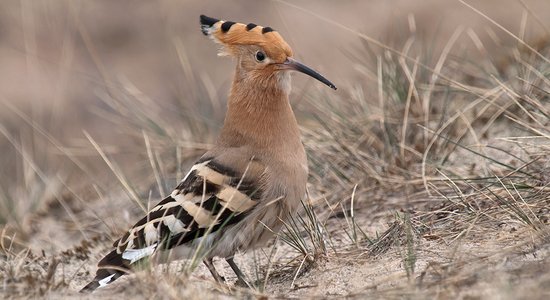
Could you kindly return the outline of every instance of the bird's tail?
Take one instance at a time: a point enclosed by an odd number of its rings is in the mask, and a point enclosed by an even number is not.
[[[104,286],[111,283],[123,275],[130,271],[129,264],[127,260],[123,259],[122,254],[117,253],[117,251],[113,250],[101,260],[98,264],[98,269],[95,278],[79,291],[82,293],[88,293],[92,292],[96,289]]]

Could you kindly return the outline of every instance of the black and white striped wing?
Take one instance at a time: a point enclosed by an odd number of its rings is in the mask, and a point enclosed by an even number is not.
[[[151,255],[159,249],[169,249],[190,242],[207,234],[215,232],[225,226],[229,226],[240,221],[258,202],[261,196],[261,190],[257,187],[257,183],[246,179],[246,174],[241,174],[210,159],[199,161],[191,170],[171,194],[156,205],[121,238],[114,243],[115,249],[99,262],[95,279],[82,290],[90,291],[110,283],[127,272],[132,264]]]

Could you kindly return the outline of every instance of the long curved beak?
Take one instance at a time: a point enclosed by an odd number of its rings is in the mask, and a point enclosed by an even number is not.
[[[316,79],[325,84],[331,88],[335,90],[337,89],[335,85],[327,79],[314,70],[303,64],[292,58],[288,57],[284,63],[282,63],[282,66],[286,69],[294,70],[303,73],[312,77]]]

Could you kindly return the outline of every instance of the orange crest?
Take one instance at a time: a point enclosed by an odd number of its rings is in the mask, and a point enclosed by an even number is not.
[[[292,49],[283,39],[280,34],[269,27],[264,27],[251,23],[247,24],[238,23],[230,21],[224,21],[202,15],[200,17],[201,29],[204,34],[211,37],[216,41],[222,44],[230,50],[235,45],[256,45],[261,47],[270,58],[278,62],[283,62],[288,57],[293,56]]]

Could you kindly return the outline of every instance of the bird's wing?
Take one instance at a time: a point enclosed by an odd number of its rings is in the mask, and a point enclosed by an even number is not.
[[[262,195],[262,191],[257,179],[247,175],[248,167],[239,172],[218,162],[214,159],[204,158],[197,162],[171,194],[151,209],[147,215],[140,220],[118,240],[114,244],[115,249],[99,262],[95,279],[82,290],[89,291],[107,284],[126,273],[132,264],[151,255],[158,249],[169,249],[186,243],[240,221],[249,212],[255,207]]]

